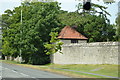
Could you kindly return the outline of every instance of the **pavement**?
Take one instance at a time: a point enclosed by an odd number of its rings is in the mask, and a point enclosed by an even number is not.
[[[2,78],[2,80],[24,80],[22,79],[27,80],[40,80],[40,78],[47,78],[45,79],[50,78],[71,78],[63,75],[62,75],[49,72],[45,71],[38,70],[36,69],[28,68],[16,65],[3,63],[0,63],[0,78]]]

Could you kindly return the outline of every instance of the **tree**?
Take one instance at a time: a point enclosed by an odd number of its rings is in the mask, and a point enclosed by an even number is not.
[[[62,23],[62,24],[66,25],[75,26],[73,25],[78,26],[77,29],[78,31],[84,35],[89,38],[88,42],[94,42],[99,41],[101,42],[110,40],[108,41],[114,41],[115,31],[115,30],[111,24],[110,26],[110,23],[106,16],[104,15],[105,13],[108,13],[106,11],[102,9],[103,8],[106,9],[104,6],[96,5],[94,5],[100,7],[101,9],[102,10],[103,10],[104,13],[104,14],[99,14],[100,15],[96,15],[94,12],[94,14],[92,13],[91,15],[91,12],[88,12],[82,13],[83,14],[85,15],[82,15],[81,16],[81,11],[79,14],[78,10],[79,11],[78,9],[77,12],[69,12],[71,13],[65,12],[58,16]],[[94,8],[95,13],[96,11],[96,8]]]
[[[115,0],[103,0],[104,3],[110,4],[115,2]],[[86,1],[84,0],[77,0],[80,1]],[[99,1],[101,0],[96,0]],[[92,0],[88,0],[90,1]]]
[[[62,47],[60,46],[64,43],[60,42],[60,39],[56,38],[58,37],[58,32],[51,32],[50,34],[51,38],[50,43],[47,43],[44,45],[47,50],[45,50],[46,54],[49,55],[53,54],[59,51],[61,54],[62,52],[61,53]]]
[[[117,25],[116,30],[116,35],[117,41],[120,41],[120,15],[118,13],[118,17],[116,19],[116,25],[117,23],[116,27]]]
[[[3,34],[4,38],[3,39],[4,43],[3,46],[10,48],[12,54],[8,54],[11,56],[15,56],[16,57],[20,55],[22,56],[22,57],[25,61],[25,63],[38,64],[44,64],[49,62],[49,55],[46,55],[44,51],[46,50],[44,46],[45,43],[50,41],[50,37],[49,35],[52,29],[53,29],[60,26],[59,20],[57,19],[57,15],[59,12],[60,8],[58,3],[56,2],[45,3],[43,2],[35,2],[37,3],[31,2],[32,3],[27,2],[29,3],[22,3],[22,6],[17,7],[12,11],[8,10],[7,13],[2,15],[4,19],[3,18],[3,22],[6,24],[3,24]],[[20,21],[21,13],[21,8],[22,10],[22,25]],[[5,38],[7,38],[8,36],[8,40],[9,44],[7,43]],[[20,54],[19,50],[21,49],[22,50],[22,54]],[[7,50],[6,55],[8,51],[9,53],[9,50]],[[5,48],[2,49],[5,50]]]

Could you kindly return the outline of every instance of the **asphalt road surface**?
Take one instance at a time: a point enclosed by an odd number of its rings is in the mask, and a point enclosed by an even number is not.
[[[15,80],[16,77],[16,80],[23,80],[22,78],[26,78],[24,80],[28,80],[26,79],[29,78],[29,80],[39,80],[39,78],[69,78],[69,77],[58,74],[53,73],[45,71],[38,70],[36,69],[28,68],[16,65],[8,64],[4,63],[0,63],[0,78],[2,78],[2,80],[13,80],[13,79],[7,79],[10,78],[14,78],[14,79]]]

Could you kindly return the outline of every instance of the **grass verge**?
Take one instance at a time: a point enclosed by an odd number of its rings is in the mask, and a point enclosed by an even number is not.
[[[51,64],[43,65],[37,65],[23,64],[18,63],[18,62],[6,60],[2,60],[2,62],[6,63],[13,64],[26,67],[37,69],[46,71],[53,72],[59,74],[61,74],[72,77],[73,78],[107,78],[105,77],[94,75],[82,73],[69,71],[61,70],[64,69],[71,70],[80,71],[92,73],[103,75],[111,76],[116,77],[118,77],[118,73],[119,69],[118,66],[120,65],[110,65],[104,64],[100,65],[96,64],[98,65],[88,64],[90,65],[86,64],[80,64],[66,65]],[[58,69],[52,69],[54,68],[60,68]]]
[[[66,65],[57,65],[53,64],[55,65],[48,65],[50,66],[48,67],[53,66],[56,68],[66,69],[70,70],[81,71],[86,72],[93,73],[97,74],[111,76],[116,77],[120,76],[118,74],[120,65],[116,65],[104,64],[99,64],[93,65],[95,64],[80,64]]]

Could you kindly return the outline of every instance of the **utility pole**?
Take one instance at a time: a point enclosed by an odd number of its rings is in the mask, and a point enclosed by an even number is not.
[[[21,1],[21,18],[20,22],[21,20],[20,32],[21,36],[20,37],[20,50],[19,48],[20,52],[20,64],[22,61],[22,55],[21,57],[22,53],[21,46],[22,48],[21,44],[22,46],[21,42],[22,44],[22,0]]]
[[[85,0],[83,0],[83,6],[85,4]],[[83,11],[84,12],[85,12],[84,8]]]

